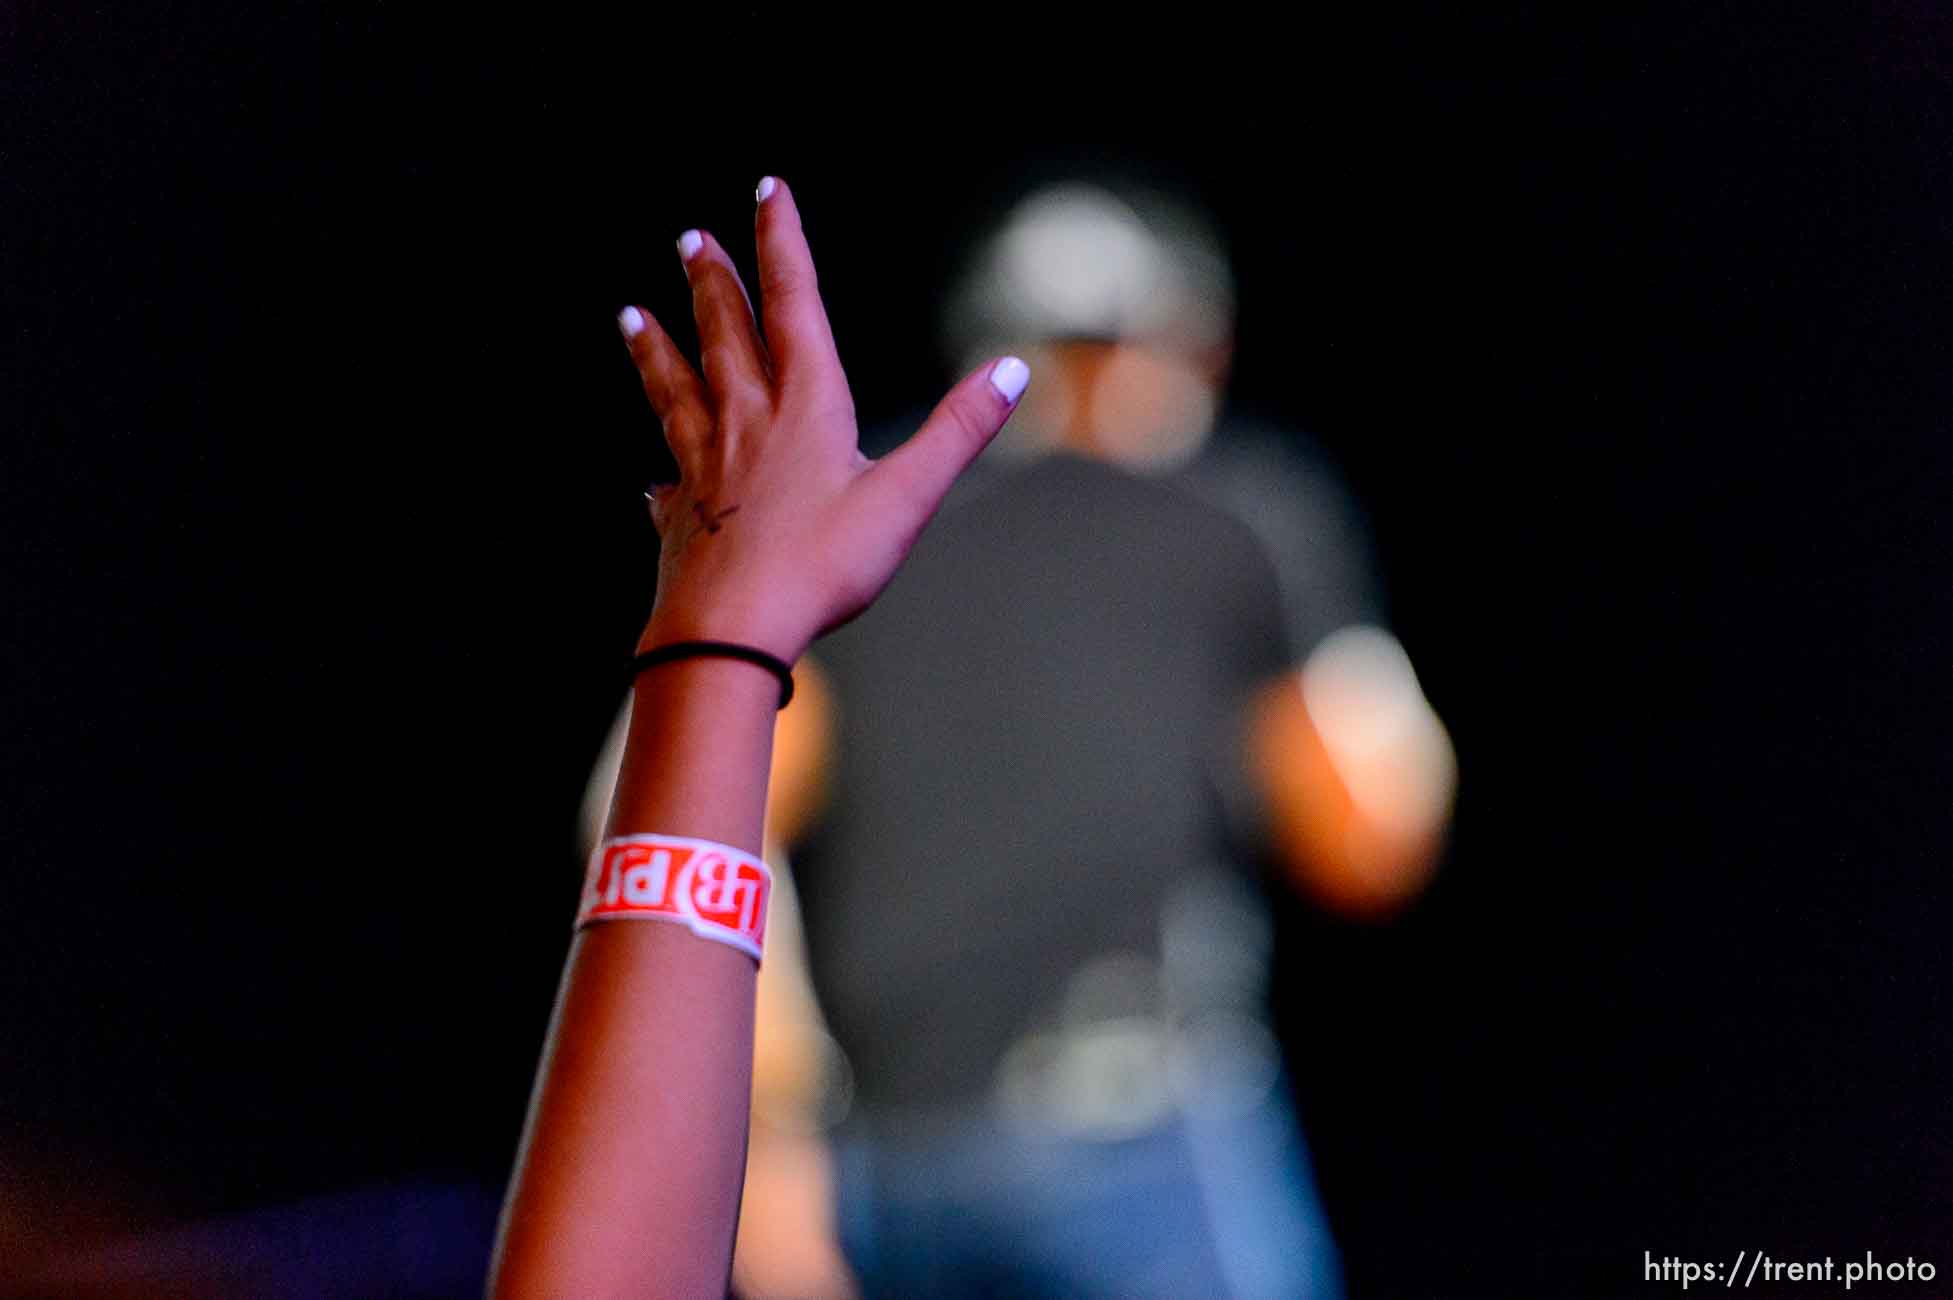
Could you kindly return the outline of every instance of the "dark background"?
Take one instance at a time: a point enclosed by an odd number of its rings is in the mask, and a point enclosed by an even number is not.
[[[1381,930],[1292,916],[1282,1004],[1325,1191],[1357,1295],[1642,1294],[1642,1254],[1929,1257],[1953,1279],[1947,854],[1953,839],[1946,509],[1952,501],[1953,46],[1944,12],[1922,3],[1596,19],[1547,11],[1306,10],[1276,30],[1197,13],[1067,24],[1037,10],[778,20],[675,7],[596,22],[546,9],[440,27],[396,11],[156,4],[119,14],[11,7],[0,19],[6,404],[0,407],[0,1156],[141,1206],[135,1220],[196,1216],[406,1177],[501,1181],[510,1159],[574,904],[573,813],[651,589],[640,491],[658,438],[610,322],[623,300],[685,316],[672,236],[703,224],[745,257],[753,181],[772,171],[796,184],[864,422],[925,405],[946,380],[933,346],[936,301],[963,240],[1026,179],[1104,160],[1159,173],[1206,200],[1229,232],[1243,284],[1237,401],[1326,442],[1373,508],[1401,632],[1458,744],[1464,784],[1448,870],[1416,912]]]

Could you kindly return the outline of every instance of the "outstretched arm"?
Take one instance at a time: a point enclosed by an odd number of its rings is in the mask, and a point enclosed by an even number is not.
[[[815,637],[859,614],[884,587],[958,474],[999,430],[1029,377],[1022,363],[1007,357],[963,379],[907,444],[879,462],[860,455],[853,413],[792,196],[783,182],[762,181],[757,217],[761,318],[755,321],[731,260],[711,236],[688,231],[678,244],[694,298],[703,364],[696,371],[647,312],[628,307],[619,320],[682,474],[651,496],[661,547],[656,602],[639,649],[698,639],[743,643],[792,664]],[[678,925],[607,923],[584,928],[573,942],[497,1244],[490,1291],[496,1295],[723,1297],[736,1225],[750,1091],[755,961]],[[764,670],[730,659],[685,659],[648,669],[639,680],[608,835],[654,833],[707,839],[759,854],[777,684]]]

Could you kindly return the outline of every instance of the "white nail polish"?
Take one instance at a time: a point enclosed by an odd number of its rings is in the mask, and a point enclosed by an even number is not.
[[[1030,370],[1025,362],[1014,356],[1008,356],[997,362],[990,373],[990,383],[1006,401],[1014,404],[1023,393],[1030,379]]]
[[[768,175],[760,180],[755,191],[756,202],[763,202],[774,194],[777,187],[777,179]]]
[[[645,320],[640,310],[633,306],[627,306],[620,311],[617,318],[619,328],[626,340],[633,339],[645,329]]]
[[[696,229],[683,232],[677,239],[677,249],[682,261],[688,262],[699,252],[703,245],[703,235]]]

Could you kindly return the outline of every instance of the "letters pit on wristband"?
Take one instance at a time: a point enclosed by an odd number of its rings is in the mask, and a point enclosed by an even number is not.
[[[598,921],[621,919],[663,920],[686,925],[696,936],[732,946],[760,961],[772,883],[770,870],[762,860],[730,846],[706,840],[653,834],[636,834],[603,840],[592,853],[576,922],[577,929]]]

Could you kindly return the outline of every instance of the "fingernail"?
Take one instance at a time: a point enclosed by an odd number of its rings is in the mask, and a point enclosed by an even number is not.
[[[777,187],[777,179],[771,176],[766,176],[759,181],[755,191],[756,202],[763,202],[773,194]]]
[[[682,261],[688,262],[699,252],[703,245],[703,236],[697,229],[684,231],[677,239],[677,250]]]
[[[645,320],[640,310],[633,306],[627,306],[618,313],[617,321],[620,331],[627,340],[633,339],[645,329]]]
[[[1000,395],[1009,403],[1015,403],[1027,387],[1030,377],[1030,370],[1025,362],[1014,356],[1008,356],[997,362],[990,373],[990,382]]]

